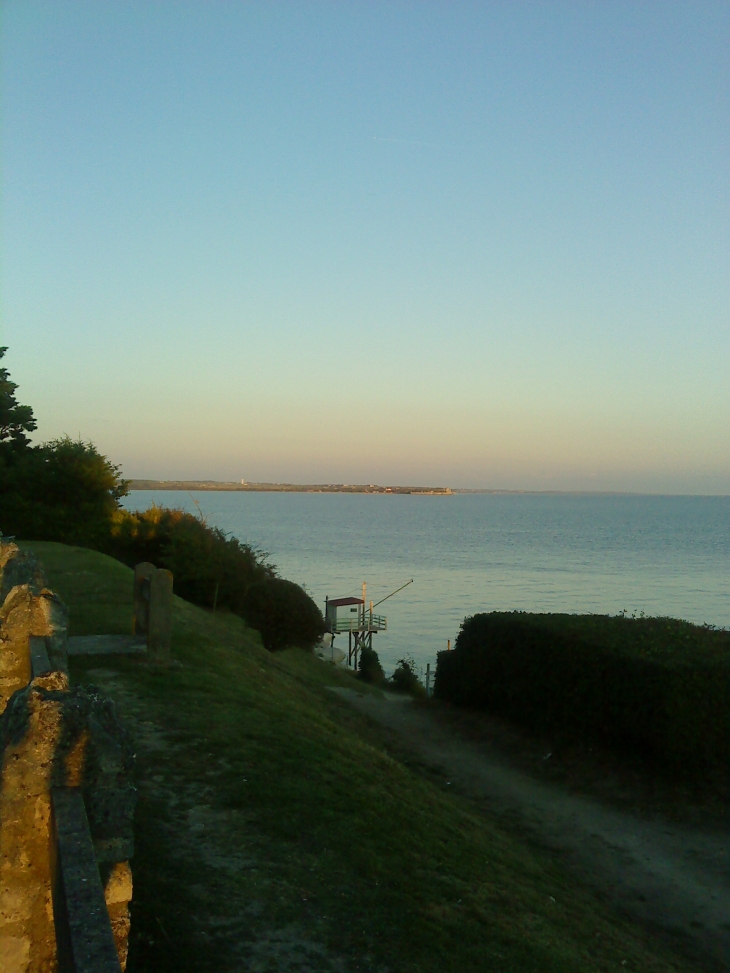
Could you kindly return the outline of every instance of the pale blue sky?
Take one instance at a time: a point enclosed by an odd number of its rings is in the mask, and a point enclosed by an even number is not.
[[[264,3],[5,0],[2,4],[3,122],[2,342],[22,399],[37,410],[39,440],[66,433],[92,440],[131,476],[332,482],[422,483],[532,489],[604,489],[730,493],[730,264],[728,242],[730,4],[724,2]]]

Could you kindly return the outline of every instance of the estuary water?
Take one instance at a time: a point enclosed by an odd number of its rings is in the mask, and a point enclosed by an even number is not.
[[[135,491],[123,501],[128,509],[145,509],[153,503],[197,512],[196,501],[207,521],[266,553],[281,575],[302,584],[324,610],[325,597],[360,596],[363,581],[367,581],[367,600],[376,602],[413,577],[413,583],[375,610],[388,616],[388,630],[375,636],[374,645],[388,674],[401,656],[411,655],[420,668],[435,663],[436,652],[455,640],[463,617],[483,611],[516,609],[543,612],[647,613],[730,627],[730,497],[558,495],[530,494],[460,494],[447,496],[225,492]],[[336,645],[347,650],[347,636],[339,636]]]

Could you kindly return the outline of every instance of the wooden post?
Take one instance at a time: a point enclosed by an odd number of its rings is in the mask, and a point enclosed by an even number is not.
[[[362,628],[366,627],[365,626],[366,598],[366,589],[367,587],[366,582],[363,582],[362,587]]]
[[[135,566],[134,573],[133,606],[133,635],[147,635],[149,630],[149,612],[150,580],[156,569],[152,563],[142,562]]]
[[[427,697],[430,696],[430,679],[431,675],[430,670],[430,663],[427,663],[426,672],[426,678],[425,680]]]
[[[447,640],[447,651],[450,651],[451,649],[451,639]]]
[[[149,621],[148,640],[148,652],[153,656],[161,660],[169,658],[170,653],[172,618],[173,575],[170,571],[163,569],[158,569],[152,575],[150,581]]]

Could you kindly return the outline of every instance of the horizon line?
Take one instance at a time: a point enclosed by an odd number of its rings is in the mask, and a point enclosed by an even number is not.
[[[209,479],[171,480],[137,477],[130,477],[128,481],[130,493],[154,489],[167,489],[173,491],[196,489],[212,492],[284,492],[291,487],[293,491],[352,492],[399,492],[436,493],[440,495],[472,494],[515,495],[656,496],[730,498],[730,493],[690,493],[658,491],[567,489],[536,490],[513,488],[426,486],[422,485],[364,483],[301,483],[278,481],[221,481]]]

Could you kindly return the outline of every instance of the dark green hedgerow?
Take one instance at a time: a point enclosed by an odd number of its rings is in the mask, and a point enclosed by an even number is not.
[[[640,618],[497,612],[472,616],[464,620],[453,651],[438,654],[434,696],[457,704],[485,709],[513,720],[533,730],[599,739],[626,752],[639,754],[663,765],[666,770],[681,777],[726,780],[730,766],[730,632],[667,618]]]

